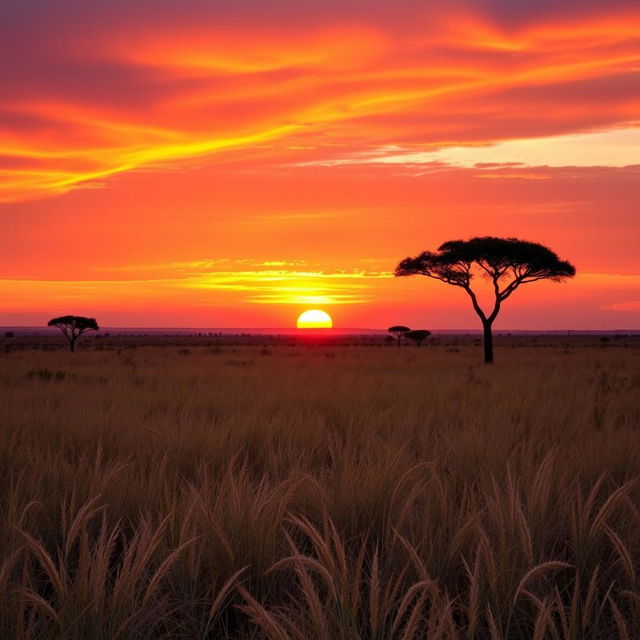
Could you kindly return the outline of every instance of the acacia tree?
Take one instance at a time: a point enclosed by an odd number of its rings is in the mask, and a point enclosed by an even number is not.
[[[576,274],[575,267],[567,261],[560,260],[556,253],[543,245],[514,238],[502,238],[488,236],[462,240],[448,241],[441,245],[436,252],[426,251],[415,257],[406,258],[397,265],[395,276],[423,275],[461,288],[468,294],[474,309],[482,321],[484,337],[484,363],[493,363],[492,325],[499,313],[503,302],[521,285],[545,279],[559,282]],[[487,313],[481,308],[476,293],[471,289],[474,269],[490,280],[493,287],[494,299],[493,308]]]
[[[427,330],[411,330],[404,334],[405,338],[410,340],[420,347],[423,342],[431,335],[431,332]]]
[[[409,327],[398,325],[394,325],[396,326],[389,327],[388,332],[392,334],[396,338],[397,342],[397,346],[400,347],[400,344],[403,337],[410,331]]]
[[[79,316],[73,316],[69,315],[51,319],[46,326],[54,326],[60,329],[68,340],[71,352],[75,351],[75,342],[81,335],[90,330],[99,330],[97,322],[94,318],[90,318]]]

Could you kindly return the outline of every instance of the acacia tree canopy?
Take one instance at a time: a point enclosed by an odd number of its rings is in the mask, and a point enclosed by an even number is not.
[[[99,331],[99,327],[95,318],[91,318],[80,316],[69,315],[51,319],[46,326],[54,326],[60,329],[69,342],[70,350],[74,352],[76,339],[87,331],[92,330]]]
[[[486,236],[463,240],[454,240],[443,243],[436,252],[426,251],[415,257],[408,257],[399,263],[395,271],[395,276],[423,275],[462,288],[469,295],[474,309],[481,319],[485,330],[485,362],[492,362],[491,326],[500,311],[501,305],[520,285],[546,279],[558,282],[575,275],[576,271],[572,264],[559,258],[555,252],[543,245],[514,238],[504,238]],[[486,313],[480,306],[475,292],[471,288],[474,266],[478,267],[483,275],[492,281],[494,293],[494,307]]]
[[[388,328],[388,332],[392,333],[393,334],[401,334],[406,333],[410,331],[410,328],[405,326],[399,325],[395,325],[393,326]]]
[[[414,342],[417,346],[421,346],[422,343],[431,335],[431,331],[427,330],[412,330],[403,335],[405,338],[409,339]]]

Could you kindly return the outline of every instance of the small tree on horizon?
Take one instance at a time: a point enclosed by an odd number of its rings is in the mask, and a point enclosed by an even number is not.
[[[404,334],[405,338],[410,340],[416,344],[419,348],[425,340],[431,335],[431,332],[427,330],[412,330]]]
[[[397,345],[399,348],[402,339],[409,331],[410,333],[410,328],[405,326],[400,325],[396,325],[388,328],[388,332],[394,336],[397,341]]]
[[[441,245],[436,252],[426,251],[415,257],[408,257],[399,263],[395,271],[395,276],[423,275],[463,289],[471,299],[472,306],[482,322],[484,339],[484,363],[493,363],[492,326],[504,302],[520,285],[546,279],[558,282],[575,275],[576,269],[571,263],[560,259],[552,250],[543,245],[514,238],[502,238],[486,236],[463,240],[448,241]],[[475,292],[471,288],[472,268],[478,268],[480,273],[491,281],[494,294],[493,308],[487,313],[481,308]]]
[[[99,327],[95,318],[69,315],[51,319],[46,326],[54,326],[61,330],[69,342],[71,352],[75,352],[75,342],[81,335],[90,330],[98,331]]]

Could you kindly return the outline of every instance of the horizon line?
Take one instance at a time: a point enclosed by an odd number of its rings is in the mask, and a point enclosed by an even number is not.
[[[219,332],[241,331],[245,333],[250,331],[297,332],[310,332],[319,331],[323,332],[356,331],[377,332],[388,333],[388,328],[352,327],[311,328],[285,327],[240,327],[236,326],[222,327],[196,326],[144,326],[136,325],[126,326],[106,325],[100,327],[98,331],[118,330],[116,331],[196,331]],[[494,329],[494,333],[518,332],[534,333],[567,332],[585,333],[626,332],[640,333],[640,328],[574,328],[558,327],[556,328],[540,329],[512,328]],[[56,328],[43,325],[0,325],[0,330],[37,330],[52,331]],[[482,329],[474,328],[460,328],[448,327],[446,328],[436,328],[428,329],[432,332],[444,333],[449,332],[465,332],[482,333]]]

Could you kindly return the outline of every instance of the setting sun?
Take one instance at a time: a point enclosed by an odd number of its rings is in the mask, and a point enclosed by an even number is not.
[[[301,329],[318,328],[326,329],[327,328],[332,328],[333,324],[332,319],[327,313],[321,310],[307,310],[298,317],[297,324],[297,328]]]

